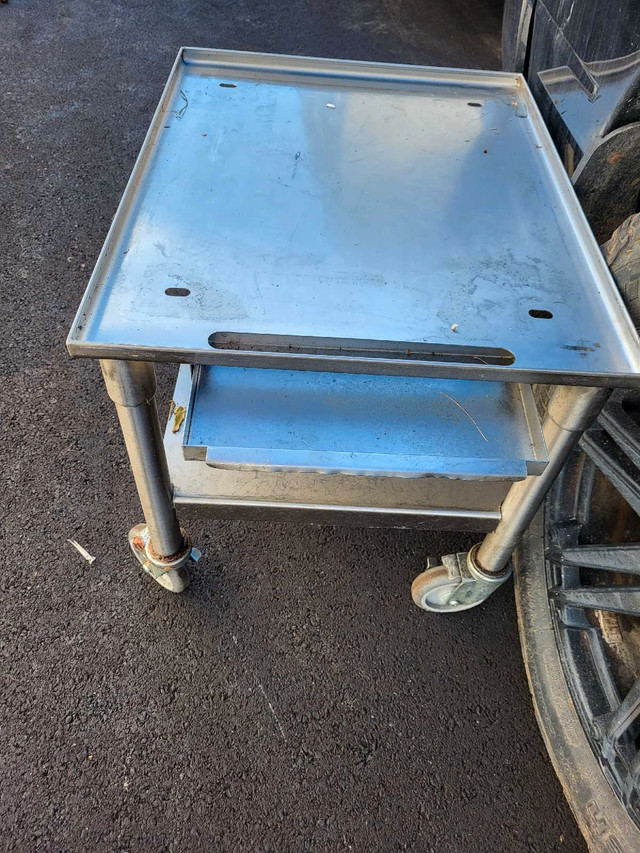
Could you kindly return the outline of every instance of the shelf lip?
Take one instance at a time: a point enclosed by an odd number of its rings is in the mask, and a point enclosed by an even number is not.
[[[192,363],[304,369],[457,378],[519,382],[547,382],[551,384],[573,384],[613,387],[637,387],[640,382],[640,342],[619,293],[607,268],[527,84],[521,76],[505,72],[468,71],[463,69],[446,69],[329,59],[248,53],[197,48],[182,48],[179,52],[136,163],[66,342],[72,356],[104,358],[144,358],[148,360]],[[473,89],[485,92],[487,104],[501,105],[503,126],[491,144],[497,150],[507,139],[512,147],[505,149],[505,180],[513,175],[514,185],[506,196],[525,192],[524,186],[539,183],[538,194],[545,203],[540,209],[549,210],[545,220],[532,222],[532,228],[546,228],[548,235],[547,253],[540,244],[532,269],[532,282],[539,273],[541,287],[532,291],[539,302],[524,307],[533,309],[546,310],[554,306],[543,304],[544,299],[563,298],[566,304],[558,309],[558,328],[563,334],[549,347],[541,326],[521,336],[517,333],[520,326],[496,322],[495,328],[485,319],[483,329],[473,330],[472,302],[460,300],[459,310],[465,317],[447,313],[447,321],[426,323],[425,335],[430,341],[445,336],[444,345],[456,343],[456,337],[463,345],[474,346],[484,340],[488,346],[501,347],[514,353],[516,362],[510,366],[456,365],[437,363],[419,364],[394,358],[392,366],[389,359],[351,359],[333,356],[306,356],[302,354],[280,354],[236,351],[232,356],[210,351],[201,321],[194,323],[191,316],[181,326],[179,315],[173,328],[168,321],[167,308],[161,307],[155,289],[144,291],[149,287],[145,270],[127,268],[124,278],[128,282],[124,300],[126,308],[113,301],[112,275],[131,247],[128,239],[142,209],[144,214],[145,194],[153,177],[157,185],[167,186],[167,180],[178,180],[176,186],[186,185],[184,163],[177,171],[156,173],[166,159],[168,135],[164,129],[171,125],[173,137],[182,139],[186,127],[196,116],[204,121],[216,116],[220,101],[204,99],[203,91],[193,90],[197,95],[189,100],[184,93],[185,80],[194,86],[198,75],[214,74],[214,81],[227,71],[239,75],[238,80],[251,80],[267,84],[283,84],[304,94],[324,84],[334,86],[340,96],[355,92],[366,93],[367,86],[374,94],[385,96],[396,93],[421,102],[437,101],[456,104]],[[492,161],[484,157],[479,147],[472,158],[466,139],[457,138],[458,150],[448,152],[448,158],[441,158],[439,130],[424,139],[416,137],[406,149],[405,156],[413,159],[424,172],[425,161],[414,153],[425,143],[438,168],[452,169],[453,176],[459,175],[452,163],[469,158],[468,173],[451,202],[460,209],[462,197],[458,198],[462,187],[469,189],[469,178],[483,174],[482,168]],[[412,231],[397,253],[401,267],[406,252],[413,253],[409,265],[413,269],[426,269],[425,258],[415,247],[420,245],[419,235]],[[378,256],[374,251],[358,257],[357,262],[345,268],[351,281],[360,268],[368,275],[381,273],[374,262]],[[505,305],[522,298],[518,283],[519,277],[513,270],[506,288],[498,282],[494,288]],[[351,137],[360,124],[349,119],[349,109],[342,111],[324,110],[322,122],[329,116],[345,116],[341,134],[331,138],[347,138],[346,147],[348,151]],[[525,254],[517,243],[526,237],[525,231],[516,229],[513,234],[501,235],[501,241],[524,263]],[[310,117],[317,122],[317,115],[303,105],[295,116],[301,128],[309,128]],[[310,332],[303,326],[309,315],[307,311],[300,326],[295,315],[283,331],[285,335]],[[407,280],[384,283],[398,291],[405,302],[413,284]],[[433,297],[430,282],[415,294],[415,306]],[[324,272],[325,278],[335,274],[337,261],[347,257],[340,245],[334,259]],[[444,205],[428,211],[425,220],[431,226],[441,227],[436,217]],[[227,328],[225,318],[212,316],[209,333],[214,333],[217,328]],[[339,324],[335,316],[327,321],[328,333],[344,338],[343,330],[331,327]],[[394,150],[396,139],[389,139],[388,148],[380,146],[384,156],[378,158],[382,163],[393,162],[384,152]],[[320,181],[322,160],[316,151],[313,180]],[[332,204],[335,211],[343,200],[324,195],[319,205]],[[379,219],[374,222],[372,242],[374,246],[384,223]],[[160,278],[172,274],[171,265],[156,266]],[[459,235],[452,226],[448,239],[454,240],[470,236],[468,230]],[[554,222],[561,230],[566,246],[553,237]],[[258,331],[282,333],[282,329],[272,329],[274,319],[269,316],[266,328]],[[492,202],[492,217],[503,203],[499,193]],[[356,313],[368,304],[364,289],[359,298]],[[446,292],[454,298],[457,285],[448,280]],[[413,334],[402,335],[403,329],[394,333],[394,337],[406,337],[410,342],[417,331],[412,327]],[[264,264],[270,275],[278,273],[270,260]],[[206,234],[202,234],[198,246],[211,245]],[[395,324],[411,312],[396,311]],[[367,187],[366,175],[358,175],[358,186]],[[556,257],[565,253],[564,261],[549,263],[548,257]],[[208,271],[217,269],[212,256],[207,261]],[[267,125],[272,133],[280,133],[280,124]],[[265,196],[265,202],[272,210],[274,200],[282,200]],[[198,144],[211,133],[197,132]],[[188,169],[194,161],[189,147],[187,155]],[[209,210],[203,218],[204,223],[214,221]],[[374,175],[377,161],[373,155],[370,175]],[[140,314],[140,324],[130,322],[131,316]],[[276,168],[273,176],[276,184],[282,177]],[[576,340],[584,327],[587,340]],[[488,125],[484,130],[489,136],[496,129]],[[584,292],[584,299],[579,299],[578,281]],[[480,205],[477,221],[481,224],[483,209]],[[515,167],[512,162],[528,163],[527,167]],[[147,311],[151,295],[155,301],[151,310]],[[208,160],[204,177],[212,172]],[[517,99],[509,106],[505,101],[512,96]],[[319,292],[323,289],[313,284],[308,288]],[[541,342],[539,348],[534,342],[539,332]],[[377,325],[367,316],[365,325]],[[222,268],[221,274],[224,279],[230,270]],[[415,116],[422,115],[421,108],[415,107]],[[154,217],[142,216],[147,225]],[[186,257],[182,245],[179,252],[181,259]],[[567,269],[570,273],[569,286],[565,282]],[[441,129],[445,132],[451,131],[445,122]],[[322,109],[336,105],[322,102]],[[526,126],[526,134],[514,129]],[[469,108],[484,104],[468,102]],[[509,117],[503,115],[505,108],[511,111]],[[487,275],[495,277],[496,272],[493,268]],[[522,114],[513,110],[521,104]],[[269,279],[270,286],[279,287],[277,283]],[[129,255],[129,262],[135,255],[138,248]],[[328,167],[329,175],[334,165],[333,160]],[[274,361],[283,359],[285,363],[276,365]],[[295,221],[295,208],[289,218]],[[419,215],[423,208],[414,206]],[[160,203],[156,197],[149,204]],[[392,207],[390,222],[396,212]],[[347,196],[347,202],[352,203],[354,198]],[[174,240],[182,239],[171,232]],[[344,177],[338,169],[335,176]],[[190,134],[189,145],[195,144]],[[308,139],[316,139],[316,131]],[[183,121],[181,112],[186,103]],[[375,337],[375,327],[369,337]],[[323,150],[330,150],[331,146],[324,146]],[[333,360],[342,362],[337,367]],[[260,281],[255,285],[260,291]],[[198,196],[197,205],[203,200]]]
[[[391,64],[366,61],[244,51],[240,51],[194,47],[182,47],[180,51],[181,61],[187,65],[200,66],[243,73],[270,73],[299,74],[309,76],[396,83],[451,83],[470,86],[485,85],[508,88],[524,83],[523,75],[514,72],[492,71],[446,67],[420,66],[398,63]]]
[[[226,446],[222,447],[209,446],[189,449],[198,451],[187,455],[185,447],[185,459],[191,461],[204,461],[209,467],[228,470],[281,471],[339,474],[354,476],[409,478],[447,477],[447,479],[465,481],[477,479],[488,481],[521,480],[529,474],[538,475],[545,469],[547,463],[536,461],[513,460],[509,463],[503,461],[499,464],[493,459],[468,458],[460,457],[448,462],[449,469],[445,476],[442,472],[442,462],[440,457],[417,455],[405,458],[406,464],[402,467],[390,468],[382,454],[311,451],[307,452]]]
[[[268,353],[206,350],[187,347],[158,347],[83,341],[67,338],[67,348],[71,356],[77,358],[118,359],[205,366],[238,367],[360,374],[487,381],[522,384],[539,384],[636,389],[640,387],[640,373],[600,372],[577,371],[569,373],[559,370],[492,365],[482,366],[433,362],[406,361],[395,359],[346,358],[293,354],[285,358]]]

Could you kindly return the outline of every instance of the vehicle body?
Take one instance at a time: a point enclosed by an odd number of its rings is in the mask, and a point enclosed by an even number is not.
[[[552,489],[541,512],[516,553],[515,581],[523,651],[537,714],[550,755],[585,838],[593,851],[631,851],[640,849],[638,726],[640,663],[636,648],[640,613],[635,577],[640,573],[640,390],[614,394],[595,425],[586,432]],[[637,328],[640,322],[640,2],[626,0],[613,4],[604,0],[505,0],[502,61],[506,69],[524,73],[593,230],[604,251]],[[543,407],[546,392],[539,388],[538,399]]]

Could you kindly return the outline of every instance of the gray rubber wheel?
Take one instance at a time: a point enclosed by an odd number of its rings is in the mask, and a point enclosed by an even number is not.
[[[414,603],[423,610],[441,613],[455,613],[475,607],[479,602],[466,604],[456,599],[456,594],[461,586],[460,581],[451,579],[444,566],[437,566],[426,570],[417,576],[412,583],[411,592]]]
[[[177,594],[181,593],[189,587],[190,582],[188,573],[185,568],[175,568],[164,572],[160,575],[154,578],[158,584],[168,591]]]

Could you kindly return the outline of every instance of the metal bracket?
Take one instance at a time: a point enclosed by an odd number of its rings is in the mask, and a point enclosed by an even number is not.
[[[412,596],[415,603],[423,609],[438,612],[456,612],[472,608],[482,603],[511,576],[511,567],[495,573],[485,573],[474,558],[479,546],[475,545],[469,552],[460,552],[443,556],[440,565],[430,566],[413,581],[412,588]]]
[[[153,552],[148,527],[142,523],[136,525],[129,531],[128,538],[129,544],[134,555],[146,573],[167,590],[177,593],[184,591],[189,586],[189,577],[184,568],[190,560],[197,562],[201,556],[201,552],[196,548],[192,547],[190,540],[185,530],[181,528],[184,546],[178,553],[167,558],[163,558]]]

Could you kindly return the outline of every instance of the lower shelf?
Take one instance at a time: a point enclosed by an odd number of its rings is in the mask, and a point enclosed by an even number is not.
[[[215,468],[268,472],[290,472],[400,478],[432,477],[471,480],[517,480],[543,471],[548,461],[531,387],[510,383],[248,368],[199,366],[194,369],[191,396],[184,430],[183,449],[185,459],[202,461]]]
[[[184,516],[199,516],[316,523],[333,523],[388,527],[484,531],[492,529],[500,518],[500,506],[510,485],[510,480],[464,480],[441,477],[422,477],[358,476],[338,474],[248,470],[240,468],[215,468],[196,460],[185,460],[183,452],[184,425],[174,432],[175,419],[171,417],[167,426],[165,444],[176,506]],[[189,366],[181,366],[174,394],[174,405],[188,408],[192,386],[191,372]]]

